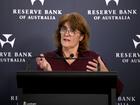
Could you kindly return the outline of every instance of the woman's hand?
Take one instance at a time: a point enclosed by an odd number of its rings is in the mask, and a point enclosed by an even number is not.
[[[86,65],[87,70],[85,71],[90,72],[97,72],[99,70],[101,72],[108,72],[109,71],[101,59],[100,56],[99,56],[97,60],[93,59],[92,61],[89,61],[87,67]]]
[[[37,57],[36,60],[37,65],[41,68],[39,69],[43,69],[43,71],[52,71],[51,65],[50,65],[46,59],[45,60],[44,54],[40,54],[40,57]]]

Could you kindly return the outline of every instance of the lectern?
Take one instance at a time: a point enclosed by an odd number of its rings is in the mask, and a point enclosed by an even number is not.
[[[117,73],[115,72],[17,72],[17,85],[19,92],[19,105],[115,105],[116,99],[116,91],[117,77]]]

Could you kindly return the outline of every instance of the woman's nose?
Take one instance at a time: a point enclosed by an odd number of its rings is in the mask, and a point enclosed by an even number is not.
[[[70,36],[70,32],[71,31],[67,30],[64,35],[66,36]]]

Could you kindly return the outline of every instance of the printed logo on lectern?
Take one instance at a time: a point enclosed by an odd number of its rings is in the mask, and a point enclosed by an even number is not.
[[[137,48],[138,48],[139,45],[140,47],[140,41],[135,41],[137,40],[132,39],[134,44],[134,47]],[[140,40],[140,35],[136,35],[139,40]]]
[[[42,4],[43,7],[44,3],[45,0],[31,0],[31,3],[33,6],[35,2],[38,1]]]
[[[25,101],[24,100],[23,105],[37,105],[37,103],[33,103],[33,102],[28,103]]]
[[[110,2],[112,1],[115,2],[118,7],[119,1],[120,0],[105,0],[107,7],[109,3]]]
[[[13,34],[2,34],[5,38],[5,40],[0,39],[1,48],[3,48],[5,44],[11,44],[9,45],[13,48],[14,47],[15,39],[17,38],[12,39],[11,41],[9,40],[10,38]]]

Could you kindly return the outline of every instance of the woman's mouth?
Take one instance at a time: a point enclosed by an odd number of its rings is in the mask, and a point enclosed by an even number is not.
[[[70,41],[70,39],[62,39],[65,41]]]

